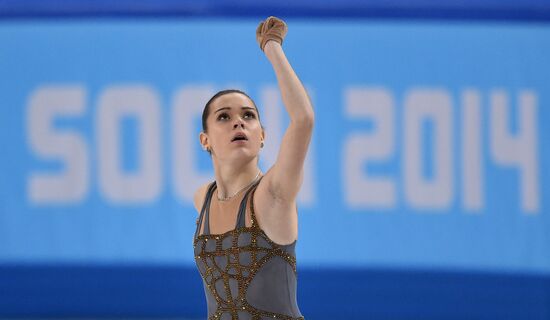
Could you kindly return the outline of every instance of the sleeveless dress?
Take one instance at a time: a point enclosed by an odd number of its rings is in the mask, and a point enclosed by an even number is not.
[[[202,278],[207,301],[208,319],[249,319],[253,320],[276,319],[298,320],[303,318],[298,308],[296,300],[296,266],[295,249],[296,241],[288,245],[279,245],[270,240],[266,234],[258,226],[253,208],[253,197],[255,190],[261,178],[248,189],[240,204],[235,229],[221,234],[210,234],[209,227],[209,212],[211,199],[216,186],[215,181],[210,184],[200,213],[194,238],[194,255],[196,264]],[[252,223],[251,227],[246,227],[245,222],[246,202],[251,195],[250,210]],[[205,224],[203,234],[199,235],[204,219]]]

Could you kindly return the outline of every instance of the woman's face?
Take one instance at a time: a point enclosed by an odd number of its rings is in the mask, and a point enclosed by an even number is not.
[[[255,157],[259,152],[261,143],[264,139],[264,132],[258,119],[258,114],[252,101],[245,96],[239,93],[228,93],[217,98],[210,104],[209,114],[207,120],[207,133],[201,132],[200,139],[202,145],[211,148],[212,152],[212,156],[221,160],[225,159],[250,158]]]

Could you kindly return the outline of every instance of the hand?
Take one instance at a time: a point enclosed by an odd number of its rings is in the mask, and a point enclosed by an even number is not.
[[[260,22],[257,28],[256,33],[256,39],[262,51],[264,50],[265,46],[268,41],[275,41],[282,45],[283,40],[287,33],[288,29],[286,23],[282,20],[276,17],[270,16],[264,21]]]

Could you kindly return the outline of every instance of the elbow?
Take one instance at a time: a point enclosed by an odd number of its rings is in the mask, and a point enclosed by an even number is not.
[[[301,127],[306,127],[313,128],[315,120],[315,117],[313,111],[309,112],[307,112],[294,119],[290,120]]]

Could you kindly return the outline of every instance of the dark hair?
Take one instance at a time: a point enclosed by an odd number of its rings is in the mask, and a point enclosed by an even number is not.
[[[210,105],[218,98],[224,95],[232,93],[238,93],[243,95],[247,97],[252,103],[258,115],[258,120],[261,124],[259,113],[255,103],[246,93],[240,90],[236,89],[227,89],[218,92],[213,96],[212,96],[206,104],[203,110],[202,117],[202,126],[203,132],[207,132],[207,119],[210,112]]]

